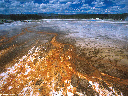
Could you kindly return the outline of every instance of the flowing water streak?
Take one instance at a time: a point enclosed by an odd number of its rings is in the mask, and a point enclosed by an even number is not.
[[[120,81],[120,79],[115,77],[110,76],[103,73],[102,73],[95,68],[91,65],[93,69],[95,69],[95,70],[92,74],[92,75],[83,74],[75,70],[75,66],[72,62],[76,59],[75,58],[79,59],[83,59],[87,64],[89,62],[83,58],[79,58],[74,52],[74,48],[72,45],[59,43],[56,39],[56,38],[58,34],[56,33],[38,32],[38,34],[47,34],[54,35],[54,36],[50,42],[46,44],[51,44],[49,52],[47,53],[47,48],[45,48],[45,45],[41,45],[37,47],[33,46],[29,51],[27,55],[23,56],[15,65],[7,69],[7,71],[0,74],[1,79],[0,80],[0,93],[9,94],[29,95],[51,95],[51,96],[56,94],[63,95],[68,95],[70,96],[74,94],[82,95],[81,93],[76,91],[77,87],[73,87],[71,83],[71,79],[74,74],[80,78],[88,80],[88,81],[92,86],[92,88],[102,96],[107,95],[112,95],[114,92],[117,96],[118,95],[116,91],[111,87],[110,83],[107,82],[108,79],[110,79],[121,84],[125,84],[128,85],[126,81]],[[104,88],[100,88],[98,82],[101,80],[105,81],[111,90],[112,91],[109,91]],[[64,50],[65,45],[69,46],[68,50]],[[25,31],[29,32],[33,32],[26,29],[25,27]],[[40,54],[47,54],[46,56]],[[103,76],[107,77],[108,78],[104,78]]]

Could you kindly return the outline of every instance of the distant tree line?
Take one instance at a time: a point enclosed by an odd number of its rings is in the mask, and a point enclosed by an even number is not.
[[[56,19],[58,18],[59,19],[92,19],[90,18],[97,19],[95,18],[104,19],[108,19],[121,20],[125,20],[128,15],[127,13],[123,14],[78,14],[68,15],[60,14],[56,15],[56,13],[54,16],[54,14],[46,16],[44,17],[47,19],[54,19],[52,18]]]
[[[28,20],[32,19],[37,20],[38,19],[42,19],[42,16],[35,14],[11,14],[10,17],[11,20],[16,20],[14,21],[21,20]]]
[[[41,13],[37,14],[14,14],[6,15],[0,14],[0,19],[8,19],[16,21],[19,20],[28,20],[33,19],[31,20],[46,19],[92,19],[90,18],[97,19],[95,18],[104,19],[109,19],[120,20],[124,20],[128,17],[128,13],[120,14],[46,14]]]

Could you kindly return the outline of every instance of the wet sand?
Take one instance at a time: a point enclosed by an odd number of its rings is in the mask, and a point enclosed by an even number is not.
[[[69,38],[65,38],[66,34],[57,33],[57,32],[46,31],[42,31],[30,30],[39,26],[24,27],[20,33],[9,38],[2,36],[0,40],[0,64],[1,74],[0,76],[1,80],[0,87],[1,85],[0,92],[2,94],[10,94],[27,95],[25,96],[32,95],[37,95],[41,96],[44,95],[48,96],[49,95],[53,95],[57,94],[67,96],[65,95],[71,96],[76,95],[85,95],[90,96],[99,95],[103,96],[108,95],[121,95],[126,96],[128,91],[128,63],[128,53],[126,49],[127,48],[123,48],[115,46],[109,46],[110,44],[104,46],[103,43],[99,45],[92,47],[94,44],[88,40],[86,40],[87,46],[82,46],[83,43],[81,39]],[[102,47],[96,47],[100,46]]]

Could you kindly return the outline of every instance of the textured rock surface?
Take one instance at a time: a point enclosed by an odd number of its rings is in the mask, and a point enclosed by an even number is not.
[[[84,37],[85,33],[77,29],[81,28],[81,29],[85,26],[79,26],[83,23],[86,27],[88,23],[89,24],[95,28],[98,28],[95,21],[93,26],[92,22],[88,22],[90,23],[79,21],[45,21],[41,21],[37,23],[10,23],[16,26],[11,27],[7,26],[5,30],[1,28],[0,47],[0,67],[1,71],[0,78],[0,94],[8,94],[31,95],[56,95],[54,94],[63,95],[67,95],[71,96],[71,95],[75,94],[76,96],[81,94],[89,96],[90,95],[103,95],[101,96],[110,95],[122,95],[126,96],[128,91],[128,57],[128,53],[126,41],[122,41],[118,39],[116,40],[109,38],[108,39],[109,35],[97,37],[99,33],[92,34],[94,33],[89,33]],[[76,29],[74,27],[74,23],[78,25]],[[73,31],[73,27],[75,30],[76,32]],[[86,29],[83,31],[87,31]],[[63,23],[60,25],[58,24]],[[66,23],[67,25],[63,24]],[[101,34],[104,35],[104,33]]]

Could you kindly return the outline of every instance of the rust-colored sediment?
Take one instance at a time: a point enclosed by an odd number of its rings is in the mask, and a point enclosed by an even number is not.
[[[108,94],[113,95],[110,93],[115,93],[113,94],[118,95],[119,94],[111,89],[111,91],[107,91],[103,88],[97,87],[97,86],[100,81],[104,81],[107,85],[108,87],[112,87],[112,83],[117,83],[121,86],[128,85],[128,79],[122,79],[115,77],[109,75],[101,72],[94,67],[89,61],[84,58],[80,57],[74,52],[75,50],[74,46],[69,44],[64,44],[57,41],[56,38],[58,34],[56,33],[38,32],[38,34],[50,34],[55,36],[52,39],[49,43],[51,46],[49,51],[46,56],[42,57],[40,57],[42,53],[43,55],[47,49],[43,49],[45,45],[41,45],[36,48],[34,47],[29,51],[32,51],[18,61],[20,62],[16,64],[15,65],[13,69],[8,69],[8,77],[4,78],[3,79],[1,75],[1,81],[2,83],[0,87],[0,93],[3,94],[18,94],[22,96],[23,95],[41,95],[39,96],[46,95],[46,96],[50,95],[56,91],[61,91],[64,96],[66,96],[68,91],[74,94],[78,94],[80,93],[76,91],[77,87],[71,85],[71,79],[73,75],[75,75],[79,78],[88,80],[88,82],[92,81],[92,89],[93,89],[101,95],[104,96]],[[77,71],[76,72],[75,64],[72,62],[75,62],[75,59],[82,60],[86,63],[90,64],[91,67],[94,71],[90,74],[83,74]],[[15,38],[20,35],[24,34],[24,32],[21,32],[21,33],[17,35],[12,37],[8,42],[10,42]],[[66,51],[64,48],[65,45],[69,47]],[[25,29],[26,32],[31,32],[33,31],[29,31],[26,27]],[[100,88],[98,89],[95,88]]]
[[[5,42],[0,43],[0,46],[4,44],[10,43],[11,42],[16,38],[19,36],[24,34],[26,32],[23,31],[19,34],[15,35],[8,39],[7,38],[3,38],[2,41],[6,40],[5,41]]]

